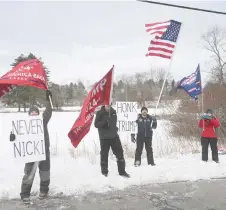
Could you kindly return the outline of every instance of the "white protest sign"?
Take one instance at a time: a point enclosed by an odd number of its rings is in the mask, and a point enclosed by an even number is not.
[[[116,102],[116,110],[118,118],[117,125],[119,129],[119,133],[133,133],[136,131],[136,127],[137,125],[135,121],[136,121],[138,114],[138,103],[136,102]]]
[[[28,116],[28,114],[24,115],[16,114],[5,117],[4,122],[2,125],[3,127],[2,132],[6,133],[9,138],[4,141],[8,141],[9,146],[7,148],[11,151],[8,151],[12,156],[15,161],[22,163],[41,161],[46,159],[45,148],[44,134],[43,125],[43,121],[42,116]],[[10,141],[10,135],[11,131],[15,136],[15,140]]]

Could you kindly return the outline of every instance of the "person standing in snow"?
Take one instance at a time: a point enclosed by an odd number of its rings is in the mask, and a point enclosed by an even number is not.
[[[48,123],[51,118],[52,114],[52,109],[50,101],[50,96],[52,99],[52,93],[48,90],[47,89],[46,94],[47,105],[43,115],[43,124],[44,132],[45,144],[46,156],[46,160],[42,161],[38,163],[30,162],[32,163],[26,163],[25,166],[24,171],[24,175],[22,180],[21,191],[20,195],[23,202],[23,203],[28,204],[30,203],[30,194],[35,175],[36,171],[36,169],[37,163],[39,168],[40,182],[40,188],[39,199],[43,199],[46,198],[49,191],[50,177],[50,154],[49,145],[50,147],[48,128]],[[39,110],[37,106],[32,106],[29,111],[29,115],[32,116],[39,115]]]
[[[139,113],[136,121],[137,125],[137,133],[135,138],[135,134],[131,134],[131,139],[134,144],[136,141],[136,145],[135,160],[134,164],[136,167],[141,165],[141,157],[144,145],[145,143],[145,147],[147,155],[147,159],[148,165],[156,166],[155,165],[153,155],[152,143],[153,129],[156,129],[157,127],[157,121],[155,117],[148,114],[148,110],[146,107],[142,107],[140,115]]]
[[[216,162],[217,163],[219,163],[218,154],[217,143],[218,141],[217,136],[215,130],[217,128],[220,126],[220,123],[218,119],[213,115],[213,111],[212,109],[208,109],[202,116],[201,120],[199,122],[199,128],[203,128],[203,130],[201,134],[202,155],[202,161],[208,161],[208,151],[209,143],[211,148],[212,154],[212,160]]]
[[[96,113],[96,116],[94,124],[95,126],[98,130],[100,141],[100,147],[101,149],[100,154],[101,158],[100,159],[101,171],[104,176],[108,176],[108,161],[109,151],[111,147],[113,153],[116,157],[117,159],[118,171],[120,176],[123,176],[129,178],[130,176],[125,170],[125,162],[122,145],[118,134],[117,119],[117,115],[115,110],[111,106],[105,105],[106,106],[102,106],[100,110]]]

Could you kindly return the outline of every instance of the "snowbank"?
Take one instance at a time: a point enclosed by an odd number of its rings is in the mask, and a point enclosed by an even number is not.
[[[209,163],[202,163],[200,160],[200,154],[180,156],[181,153],[190,153],[197,147],[199,149],[200,145],[188,143],[184,141],[183,145],[169,134],[170,126],[169,122],[160,120],[158,129],[154,132],[153,147],[157,166],[153,167],[147,166],[145,149],[143,153],[142,167],[138,168],[133,167],[133,161],[135,148],[135,144],[131,143],[129,138],[122,138],[122,142],[126,157],[127,171],[133,176],[128,180],[118,176],[115,158],[111,153],[109,160],[109,169],[110,173],[108,178],[102,176],[100,172],[99,154],[100,149],[97,130],[93,126],[88,134],[81,143],[77,149],[73,148],[67,135],[79,113],[74,112],[58,112],[53,114],[52,118],[49,124],[49,129],[51,141],[51,149],[52,153],[51,160],[51,193],[57,193],[62,192],[68,195],[84,193],[90,191],[102,192],[113,189],[122,189],[134,185],[140,185],[150,183],[160,183],[172,181],[206,179],[225,176],[226,170],[226,156],[220,156],[221,164]],[[24,164],[15,164],[10,155],[9,146],[9,134],[4,133],[1,129],[3,121],[2,119],[0,122],[1,143],[0,152],[0,198],[11,198],[19,197],[21,181],[23,174]],[[39,177],[37,172],[32,191],[39,191]],[[11,115],[15,115],[15,113],[10,113],[4,114],[0,114],[1,119]],[[16,113],[21,116],[24,113]]]
[[[115,160],[109,159],[109,178],[104,177],[100,174],[99,157],[96,158],[97,163],[93,164],[86,158],[80,158],[74,159],[67,155],[56,157],[57,156],[52,157],[51,172],[51,178],[50,193],[53,194],[62,192],[66,195],[77,195],[92,191],[99,192],[105,192],[114,189],[122,189],[134,185],[141,185],[153,183],[163,183],[177,181],[207,179],[221,177],[225,177],[226,173],[226,156],[220,156],[221,165],[213,162],[206,163],[200,162],[200,155],[187,155],[176,158],[166,158],[156,159],[156,167],[147,166],[145,159],[140,169],[133,166],[133,159],[126,159],[127,170],[131,175],[131,179],[126,179],[119,176],[117,172],[117,168]],[[21,180],[23,173],[23,165],[11,165],[5,161],[0,165],[0,198],[15,198],[19,197]],[[39,177],[37,172],[32,191],[37,193],[39,189]]]

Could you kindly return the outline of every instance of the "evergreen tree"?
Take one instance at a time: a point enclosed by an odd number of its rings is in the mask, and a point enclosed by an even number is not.
[[[72,81],[69,85],[68,93],[68,97],[69,99],[73,99],[73,95],[74,89]]]
[[[86,89],[84,85],[80,80],[78,83],[77,95],[78,99],[80,102],[82,104],[84,100],[87,95],[87,93]]]
[[[58,111],[63,105],[64,103],[64,100],[62,94],[62,87],[59,85],[54,83],[53,82],[50,88],[50,89],[52,93],[52,101],[54,108],[55,106]]]

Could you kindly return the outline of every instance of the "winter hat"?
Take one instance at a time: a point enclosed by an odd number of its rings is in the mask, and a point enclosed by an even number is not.
[[[206,112],[207,113],[213,114],[213,110],[211,109],[207,109]]]
[[[32,106],[29,110],[28,114],[30,115],[32,111],[33,112],[37,112],[39,116],[39,111],[38,107],[34,105],[35,106]]]
[[[141,113],[144,109],[145,110],[148,112],[148,109],[146,107],[142,107],[141,109]]]

